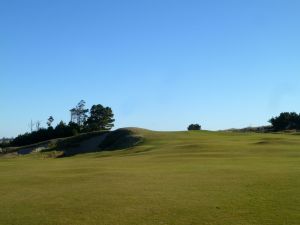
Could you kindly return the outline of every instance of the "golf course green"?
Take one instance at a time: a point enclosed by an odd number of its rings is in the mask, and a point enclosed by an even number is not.
[[[135,133],[143,137],[143,142],[132,148],[75,155],[71,157],[53,158],[49,152],[28,154],[22,156],[6,155],[0,156],[0,225],[7,225],[300,225],[300,136],[296,133],[251,133],[196,131],[186,132],[158,132],[139,129],[134,129]]]

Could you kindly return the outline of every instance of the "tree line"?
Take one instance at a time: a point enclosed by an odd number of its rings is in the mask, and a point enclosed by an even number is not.
[[[71,121],[67,124],[61,120],[54,128],[52,125],[54,121],[54,117],[50,116],[47,121],[47,128],[40,127],[40,121],[36,125],[36,130],[33,130],[24,134],[20,134],[9,143],[10,146],[19,146],[28,145],[52,139],[68,137],[83,133],[101,130],[110,130],[114,125],[114,115],[112,109],[109,107],[105,107],[101,104],[93,105],[90,109],[86,109],[85,105],[86,105],[85,101],[81,100],[76,106],[70,110],[71,114]],[[274,117],[269,120],[272,126],[267,129],[262,129],[267,132],[272,131],[296,130],[300,130],[300,115],[295,112],[283,112],[278,116]],[[191,124],[188,128],[188,130],[201,130],[201,126],[198,124]]]
[[[113,112],[110,107],[105,107],[101,104],[93,105],[90,110],[85,108],[86,102],[82,99],[76,106],[70,110],[71,114],[71,120],[68,124],[62,121],[60,121],[54,128],[52,125],[55,120],[53,116],[50,116],[47,121],[47,128],[40,127],[40,123],[36,126],[36,130],[22,134],[18,135],[10,144],[12,146],[19,146],[28,145],[52,139],[68,137],[83,133],[101,130],[110,130],[114,125],[114,121],[115,121]]]

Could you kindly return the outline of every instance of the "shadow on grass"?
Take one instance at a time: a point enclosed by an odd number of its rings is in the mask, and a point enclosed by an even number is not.
[[[81,154],[91,153],[105,151],[110,151],[125,150],[133,147],[143,142],[143,138],[138,133],[131,129],[127,129],[123,128],[124,129],[120,129],[110,132],[102,133],[100,136],[92,137],[88,139],[81,142],[76,142],[68,143],[67,147],[64,146],[63,154],[58,156],[57,158],[69,157]]]

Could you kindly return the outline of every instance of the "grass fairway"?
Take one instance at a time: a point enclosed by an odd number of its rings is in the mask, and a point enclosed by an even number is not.
[[[268,134],[205,132],[160,132],[140,131],[145,139],[143,144],[130,150],[87,154],[66,158],[45,158],[42,153],[12,158],[0,157],[0,224],[9,225],[149,225],[300,225],[300,136],[293,134]]]

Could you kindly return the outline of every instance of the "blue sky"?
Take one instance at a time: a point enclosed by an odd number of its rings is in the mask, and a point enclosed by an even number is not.
[[[283,111],[300,111],[300,27],[300,0],[222,0],[191,1],[187,0],[123,1],[110,0],[106,1],[48,0],[28,1],[2,0],[0,4],[0,98],[1,102],[0,119],[0,136],[12,136],[29,130],[30,120],[41,120],[45,124],[47,117],[53,115],[56,122],[69,120],[69,110],[83,98],[89,106],[99,103],[113,108],[116,120],[115,127],[135,126],[158,130],[183,130],[191,123],[200,123],[204,128],[213,130],[266,124],[269,118]]]

